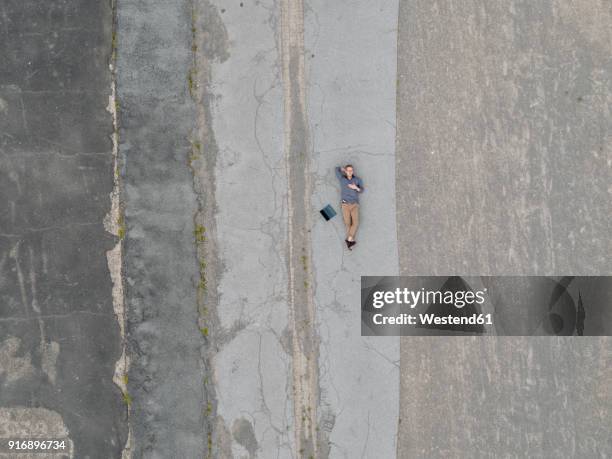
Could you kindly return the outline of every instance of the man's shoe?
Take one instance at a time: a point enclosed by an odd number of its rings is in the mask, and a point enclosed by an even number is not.
[[[347,238],[345,241],[346,244],[348,249],[351,250],[352,244],[351,246],[351,242],[350,240],[349,242]]]
[[[346,241],[348,242],[348,246],[349,250],[352,250],[353,246],[355,246],[357,242],[355,241]]]

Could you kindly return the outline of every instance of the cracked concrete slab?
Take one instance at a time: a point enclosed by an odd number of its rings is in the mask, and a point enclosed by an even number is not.
[[[610,274],[612,153],[612,62],[608,53],[612,46],[610,7],[604,2],[566,2],[552,0],[538,3],[510,2],[402,1],[399,20],[397,191],[400,274],[567,275]],[[612,357],[609,338],[402,338],[401,362],[400,457],[608,457],[612,451],[609,435],[612,413],[608,368]]]
[[[329,458],[395,457],[399,395],[399,338],[362,338],[356,309],[360,303],[360,275],[397,275],[398,265],[395,220],[395,88],[397,3],[384,1],[328,2],[311,0],[307,5],[305,22],[309,121],[311,127],[314,189],[312,213],[317,216],[313,229],[313,249],[318,332],[320,339],[320,428],[325,431],[329,442]],[[346,234],[341,214],[327,223],[318,214],[318,210],[330,203],[339,211],[340,194],[334,167],[349,163],[353,164],[357,175],[364,180],[365,191],[360,200],[360,225],[357,236],[358,244],[352,252],[347,251],[344,241]]]
[[[214,173],[218,262],[223,268],[217,280],[218,290],[219,346],[212,361],[217,399],[217,414],[232,435],[230,441],[231,457],[294,457],[292,407],[291,350],[287,347],[288,313],[287,309],[286,222],[287,216],[286,193],[287,185],[283,149],[283,99],[280,69],[280,11],[276,2],[268,1],[229,4],[216,1],[203,9],[202,14],[211,14],[210,8],[215,8],[227,36],[227,59],[212,64],[209,84],[212,126],[218,152]],[[213,437],[213,442],[223,443],[226,439]]]

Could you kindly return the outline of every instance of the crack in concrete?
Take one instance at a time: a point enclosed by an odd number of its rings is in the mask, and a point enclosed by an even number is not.
[[[110,194],[111,207],[103,222],[105,230],[118,238],[116,245],[110,250],[106,252],[107,262],[112,283],[112,300],[114,313],[119,324],[121,341],[121,355],[115,366],[113,381],[119,388],[123,394],[123,398],[126,403],[126,414],[128,430],[126,442],[122,451],[122,459],[128,459],[132,458],[131,447],[130,405],[127,385],[130,360],[127,354],[126,328],[127,320],[124,298],[123,269],[123,239],[125,235],[121,197],[120,168],[118,122],[118,113],[119,103],[117,97],[116,56],[117,13],[116,0],[112,0],[111,4],[112,24],[112,30],[111,51],[109,61],[109,68],[111,75],[111,89],[107,111],[111,114],[113,131],[111,135],[113,167],[113,189]]]
[[[216,185],[214,173],[218,154],[218,149],[212,126],[209,91],[211,63],[215,61],[223,62],[228,56],[227,34],[216,7],[210,4],[208,0],[192,0],[192,21],[191,25],[193,61],[192,68],[188,76],[189,89],[196,106],[196,125],[192,133],[192,150],[187,161],[193,175],[193,188],[196,195],[198,207],[194,217],[194,231],[196,255],[199,268],[197,291],[198,324],[204,340],[201,352],[201,358],[205,373],[202,390],[205,407],[203,411],[203,425],[206,442],[207,458],[231,458],[231,434],[222,417],[218,416],[213,364],[213,358],[217,351],[246,325],[237,322],[231,329],[226,330],[222,327],[217,310],[219,302],[218,281],[223,268],[218,253],[216,219],[217,206],[215,198]]]
[[[320,448],[320,443],[324,445],[319,436],[323,434],[317,427],[318,383],[318,341],[315,330],[315,313],[313,289],[312,254],[310,230],[312,226],[310,201],[312,185],[310,175],[308,127],[306,105],[304,55],[304,6],[302,0],[281,0],[281,39],[282,73],[284,97],[284,120],[286,163],[288,183],[288,246],[289,302],[293,335],[293,385],[296,451],[299,457],[326,457],[325,448]]]

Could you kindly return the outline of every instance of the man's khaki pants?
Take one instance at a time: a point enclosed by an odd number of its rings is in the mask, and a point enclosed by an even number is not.
[[[359,203],[341,203],[343,218],[345,225],[347,229],[347,239],[350,238],[354,240],[357,229],[359,222]]]

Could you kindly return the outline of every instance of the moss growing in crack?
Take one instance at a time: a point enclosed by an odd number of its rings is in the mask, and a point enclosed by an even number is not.
[[[196,35],[197,31],[196,27],[197,19],[197,15],[194,9],[192,9],[191,16],[191,24],[192,42],[191,49],[194,54],[197,52],[198,48],[196,42]],[[195,85],[194,81],[195,79],[195,73],[196,73],[195,69],[191,69],[189,77],[190,83],[190,94],[193,98],[194,94],[193,89]],[[195,55],[194,58],[195,61]]]
[[[112,33],[111,44],[111,59],[112,61],[116,61],[117,46],[117,35],[115,30],[114,29]]]
[[[197,224],[195,230],[194,229],[195,238],[197,243],[201,243],[205,242],[206,239],[205,234],[206,229],[203,225]],[[202,262],[200,262],[201,267],[202,269]],[[205,263],[204,266],[205,268]]]
[[[200,328],[200,330],[201,334],[205,337],[207,337],[209,333],[209,331],[207,327],[202,327],[204,328]]]
[[[188,166],[193,169],[193,162],[199,159],[200,159],[200,154],[202,150],[202,147],[201,142],[197,141],[192,141],[192,150],[188,158]]]
[[[126,232],[126,228],[124,220],[123,214],[120,214],[117,220],[118,230],[118,236],[120,239],[124,239]]]
[[[128,406],[130,406],[132,402],[132,399],[130,395],[126,392],[123,392],[122,396],[124,403]]]
[[[209,402],[207,405],[206,411],[206,415],[209,416],[212,412],[212,404]]]
[[[203,293],[206,291],[207,284],[205,274],[206,267],[206,263],[204,260],[200,260],[199,263],[199,268],[200,280],[198,285],[198,289]]]
[[[128,382],[128,375],[126,374],[124,374],[121,378],[122,383],[126,386],[127,386]]]
[[[198,285],[198,289],[205,293],[206,290],[206,283],[205,279],[201,279]]]
[[[197,85],[196,81],[197,71],[193,68],[192,67],[189,71],[188,76],[188,86],[189,92],[191,97],[194,97],[195,93],[195,89]]]

